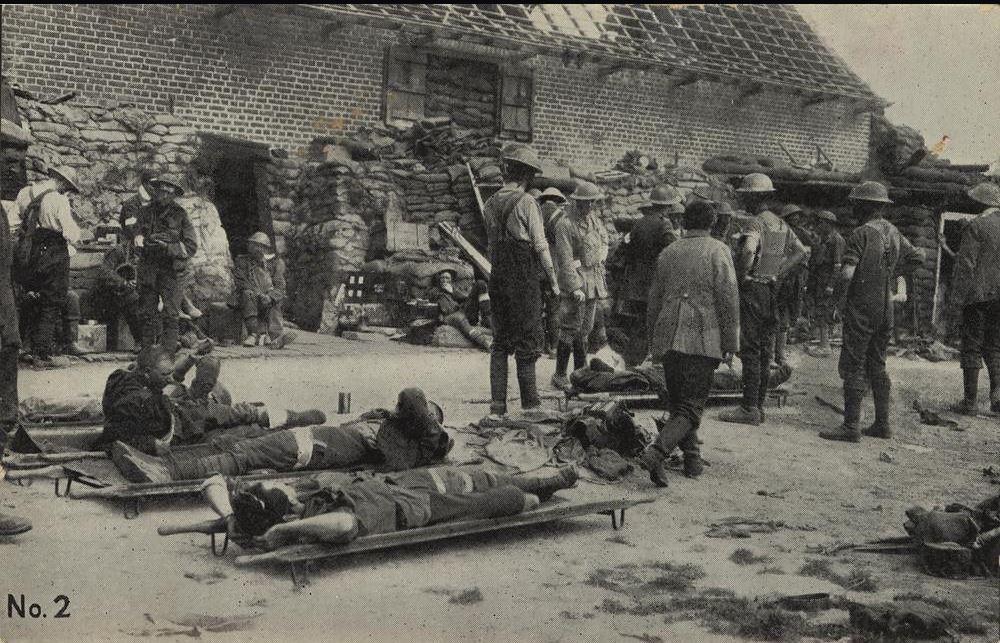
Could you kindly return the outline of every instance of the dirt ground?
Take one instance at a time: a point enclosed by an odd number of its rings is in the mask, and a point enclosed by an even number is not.
[[[581,484],[566,497],[599,498],[657,494],[657,501],[628,511],[625,529],[614,533],[606,516],[588,516],[537,527],[327,562],[313,569],[310,585],[297,590],[284,568],[238,568],[231,560],[240,551],[234,545],[225,559],[212,558],[205,536],[159,537],[155,529],[162,524],[209,518],[211,513],[194,501],[145,504],[138,519],[125,520],[118,505],[97,501],[54,498],[50,482],[26,488],[0,484],[0,504],[32,519],[34,531],[0,544],[6,592],[39,604],[45,618],[0,617],[0,634],[5,641],[158,639],[238,641],[317,640],[658,641],[733,640],[697,620],[675,620],[661,610],[614,610],[613,603],[629,597],[593,579],[598,570],[640,569],[651,563],[696,564],[705,574],[693,583],[696,589],[727,588],[744,597],[829,591],[868,603],[911,592],[949,601],[992,620],[989,632],[963,640],[996,641],[1000,588],[995,580],[945,580],[926,576],[909,556],[844,552],[828,557],[808,552],[806,546],[902,534],[903,510],[915,504],[974,503],[999,490],[982,476],[983,467],[1000,462],[997,419],[961,420],[962,431],[920,425],[910,406],[915,396],[934,406],[959,396],[960,372],[955,362],[934,364],[892,359],[889,366],[895,384],[896,438],[851,445],[820,441],[816,432],[839,421],[836,415],[815,402],[814,394],[840,403],[835,357],[817,359],[796,353],[790,404],[770,412],[766,426],[754,428],[720,423],[711,407],[702,426],[703,454],[711,465],[697,482],[675,475],[668,490],[656,490],[641,476],[620,485]],[[339,391],[351,391],[354,412],[392,404],[399,388],[418,384],[446,409],[448,425],[463,426],[485,414],[487,406],[468,401],[488,397],[487,355],[472,351],[427,349],[395,344],[363,344],[331,339],[329,356],[225,360],[223,377],[237,399],[260,400],[279,407],[324,409],[333,419]],[[21,372],[21,395],[100,394],[105,378],[117,364],[83,364],[66,370]],[[743,539],[705,537],[710,524],[732,516],[784,521],[788,527]],[[832,582],[798,574],[804,563],[826,559],[838,573],[869,572],[877,591],[849,591]],[[729,559],[741,547],[767,559],[740,566]],[[69,598],[68,618],[55,618],[58,594]],[[539,362],[539,380],[547,382],[553,362]],[[640,421],[652,426],[652,411],[638,411]],[[846,612],[832,611],[822,618],[846,620]],[[453,456],[460,461],[469,455],[460,445]]]

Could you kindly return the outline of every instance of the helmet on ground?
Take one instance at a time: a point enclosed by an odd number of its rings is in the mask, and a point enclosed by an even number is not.
[[[804,212],[802,208],[798,205],[789,203],[784,206],[781,210],[778,216],[782,219],[784,219],[794,214],[800,213]]]
[[[970,189],[967,193],[969,197],[978,202],[991,207],[1000,207],[1000,186],[992,182],[984,182],[978,184]]]
[[[605,196],[597,185],[588,181],[579,181],[575,190],[570,196],[570,198],[580,201],[592,201],[601,199]]]
[[[536,151],[532,147],[525,144],[517,143],[512,143],[505,146],[502,152],[502,156],[505,161],[512,162],[516,162],[531,168],[540,173],[542,170],[541,163]]]
[[[656,206],[679,205],[683,202],[683,197],[677,189],[669,185],[662,185],[654,188],[651,192],[648,201],[640,206],[641,209],[650,208]]]
[[[550,187],[543,190],[539,199],[543,201],[550,200],[566,204],[567,200],[563,193],[557,187]]]
[[[848,199],[859,201],[866,201],[880,203],[894,203],[889,198],[886,186],[881,183],[874,181],[866,181],[852,189]]]
[[[752,173],[743,177],[740,187],[736,191],[742,193],[766,193],[775,191],[771,178],[762,173]]]

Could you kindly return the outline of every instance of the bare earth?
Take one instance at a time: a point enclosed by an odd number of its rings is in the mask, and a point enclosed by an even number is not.
[[[864,601],[887,600],[906,591],[946,599],[973,612],[997,615],[1000,590],[995,580],[952,581],[925,576],[911,557],[852,552],[823,557],[806,551],[807,545],[902,534],[903,510],[915,504],[976,503],[1000,488],[987,483],[981,469],[999,462],[997,419],[961,419],[962,431],[920,425],[910,405],[916,395],[933,407],[959,396],[960,374],[957,364],[889,360],[896,396],[896,438],[845,445],[820,440],[815,433],[838,422],[836,415],[813,401],[814,394],[840,403],[835,357],[817,360],[797,353],[790,405],[770,412],[767,426],[755,428],[719,423],[710,407],[701,432],[709,467],[698,482],[674,476],[670,488],[656,493],[642,477],[614,486],[584,483],[564,494],[578,499],[659,493],[657,502],[628,511],[626,528],[614,533],[606,516],[583,517],[545,526],[328,562],[313,570],[311,585],[296,590],[284,568],[237,568],[231,562],[236,546],[222,559],[212,558],[205,536],[158,537],[158,525],[212,517],[194,501],[145,504],[138,519],[126,520],[117,504],[53,497],[51,482],[24,488],[2,483],[2,505],[32,519],[34,531],[0,545],[6,591],[40,604],[46,618],[11,618],[0,612],[0,635],[6,641],[39,640],[205,639],[223,641],[328,640],[533,640],[730,640],[691,620],[667,625],[661,612],[642,616],[602,609],[605,599],[627,600],[621,593],[586,582],[596,569],[657,562],[691,563],[705,569],[695,588],[728,588],[743,596],[829,592]],[[487,397],[486,354],[471,351],[423,349],[399,344],[363,344],[323,338],[325,357],[226,359],[223,376],[235,399],[262,400],[275,407],[323,408],[334,420],[338,391],[351,391],[354,412],[392,404],[399,388],[418,384],[445,407],[450,426],[463,426],[485,414],[487,405],[467,401]],[[21,395],[99,394],[114,364],[102,363],[44,372],[21,372]],[[871,573],[879,588],[875,593],[850,592],[831,582],[797,574],[804,563],[821,557],[843,574],[856,566]],[[709,524],[730,516],[783,520],[792,528],[744,539],[706,538]],[[739,566],[728,559],[739,546],[771,559],[767,562]],[[69,618],[55,619],[57,594],[69,597]],[[553,362],[539,361],[539,380],[547,383]],[[995,619],[990,633],[973,640],[994,641],[1000,638]],[[652,411],[639,411],[639,421],[652,426]],[[453,456],[458,461],[471,455],[460,445]],[[845,620],[846,612],[834,611],[823,618]]]

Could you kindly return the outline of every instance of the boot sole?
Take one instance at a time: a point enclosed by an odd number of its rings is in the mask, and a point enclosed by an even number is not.
[[[129,449],[123,445],[119,444],[113,444],[111,451],[112,460],[119,469],[125,478],[131,482],[144,483],[155,483],[168,482],[172,480],[154,480],[143,467],[136,463],[132,456]]]

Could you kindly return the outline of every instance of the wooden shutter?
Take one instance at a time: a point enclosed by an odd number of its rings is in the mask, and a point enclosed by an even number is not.
[[[384,94],[385,122],[402,121],[410,123],[424,118],[424,105],[426,93],[426,76],[427,56],[408,47],[394,46],[387,52]]]
[[[533,133],[533,119],[532,115],[533,99],[533,79],[528,70],[509,70],[504,72],[502,80],[500,115],[500,136],[531,142]]]

